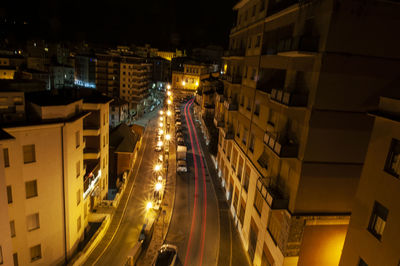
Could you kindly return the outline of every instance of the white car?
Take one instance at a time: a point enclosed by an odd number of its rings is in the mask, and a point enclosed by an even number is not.
[[[182,160],[178,160],[177,163],[177,172],[187,172],[187,166],[186,161]]]
[[[177,254],[178,250],[176,246],[175,245],[167,244],[163,244],[157,252],[157,254],[152,265],[155,266],[174,266],[176,262],[177,258]]]

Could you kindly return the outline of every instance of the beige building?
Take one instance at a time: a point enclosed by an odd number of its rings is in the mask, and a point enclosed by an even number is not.
[[[379,110],[369,113],[375,117],[374,125],[365,162],[356,195],[352,213],[340,264],[344,266],[351,265],[398,265],[400,258],[400,250],[397,239],[400,235],[399,229],[400,219],[399,193],[400,187],[399,179],[400,171],[399,163],[400,145],[400,99],[381,97]]]
[[[7,219],[12,243],[12,249],[11,253],[15,263],[21,265],[42,264],[40,265],[60,264],[73,255],[84,235],[85,217],[82,200],[84,168],[83,167],[83,120],[86,114],[82,109],[83,105],[82,100],[72,100],[60,97],[48,97],[41,95],[30,100],[29,107],[31,118],[36,117],[27,123],[21,122],[11,125],[3,124],[2,129],[14,138],[1,141],[2,150],[1,175],[2,180],[5,184],[8,205],[6,209],[7,215],[1,215],[1,224]],[[2,253],[7,257],[11,254]],[[1,234],[6,238],[9,236]]]
[[[199,86],[200,80],[209,76],[209,71],[207,66],[203,64],[199,63],[191,62],[193,63],[188,63],[184,64],[183,72],[181,71],[172,71],[172,88],[175,90],[196,91]]]
[[[393,18],[397,17],[398,5],[387,1],[378,1],[364,5],[356,1],[320,0],[296,4],[292,1],[262,1],[242,0],[235,5],[234,10],[238,12],[237,25],[230,30],[230,46],[224,57],[224,92],[222,113],[216,108],[215,124],[220,125],[220,131],[217,164],[231,209],[243,243],[254,265],[338,265],[352,207],[352,203],[363,165],[373,121],[364,112],[377,104],[379,92],[389,83],[398,83],[398,63],[392,59],[400,57],[392,34],[382,31],[382,27],[393,27]]]

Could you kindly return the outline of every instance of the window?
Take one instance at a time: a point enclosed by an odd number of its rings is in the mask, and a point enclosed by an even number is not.
[[[13,202],[12,195],[12,190],[11,186],[7,186],[7,196],[8,204],[12,203]]]
[[[259,34],[256,38],[255,48],[256,47],[260,47],[261,41],[261,37]]]
[[[80,161],[77,161],[76,164],[76,177],[79,177],[80,175]]]
[[[80,145],[80,131],[76,131],[75,135],[76,147],[77,149]]]
[[[281,216],[279,213],[275,213],[271,210],[270,212],[268,225],[267,228],[268,232],[269,232],[272,239],[275,243],[276,245],[279,241],[280,243],[281,231],[281,226],[283,223],[283,221]]]
[[[379,240],[381,239],[385,226],[388,214],[388,209],[379,203],[375,201],[368,228],[368,231],[372,234]]]
[[[254,16],[256,11],[256,5],[254,5],[252,9],[252,16]]]
[[[104,134],[103,139],[103,147],[105,147],[106,142],[106,138]]]
[[[16,236],[15,227],[15,223],[13,219],[11,222],[10,220],[10,228],[11,236],[12,238]]]
[[[80,204],[81,200],[81,193],[80,189],[78,189],[77,194],[77,206]]]
[[[390,148],[386,161],[384,170],[390,174],[398,178],[399,178],[400,174],[400,141],[396,139],[392,139]]]
[[[10,166],[9,159],[9,155],[8,148],[4,148],[3,150],[4,158],[4,167],[8,167]]]
[[[251,80],[256,81],[256,72],[257,74],[256,68],[252,68],[252,71]]]
[[[19,265],[18,261],[18,257],[17,253],[14,253],[13,256],[13,260],[14,266],[18,266]]]
[[[35,145],[33,144],[31,145],[24,145],[23,148],[23,156],[24,162],[25,164],[34,162],[36,161],[35,154]]]
[[[104,112],[103,117],[103,125],[107,124],[106,123],[106,115]]]
[[[31,262],[35,261],[41,258],[42,257],[41,252],[41,246],[40,244],[35,246],[34,246],[30,248],[31,260]]]
[[[254,133],[253,135],[251,132],[250,137],[249,149],[251,153],[254,153],[254,148],[255,140]]]
[[[25,182],[26,193],[26,197],[27,199],[38,196],[37,187],[37,180],[33,180],[31,181]]]
[[[246,110],[247,109],[249,111],[251,111],[251,102],[250,98],[247,98],[246,96],[247,102]]]
[[[237,176],[240,181],[241,181],[242,174],[243,170],[243,160],[241,156],[239,156],[239,160],[237,161],[239,161],[238,166]]]
[[[258,214],[261,216],[263,203],[264,200],[259,190],[257,188],[255,192],[254,202],[254,206]]]
[[[2,248],[0,245],[0,264],[3,264],[3,259]]]
[[[266,122],[270,125],[274,126],[277,120],[277,112],[275,110],[271,109],[270,109],[268,122]]]
[[[256,103],[255,106],[254,114],[257,116],[259,116],[260,112],[260,104],[258,103]]]
[[[246,205],[244,201],[242,200],[241,199],[241,204],[240,208],[239,219],[242,226],[243,228],[244,224],[245,208]]]
[[[246,96],[242,95],[240,104],[243,108],[244,105],[245,97]]]
[[[81,216],[79,216],[77,220],[77,232],[79,232],[81,228]]]
[[[248,49],[250,49],[252,45],[252,41],[251,36],[248,40]]]
[[[28,231],[32,231],[40,228],[39,217],[39,213],[34,213],[36,214],[32,214],[28,216],[27,217],[27,229]]]
[[[264,10],[265,8],[265,0],[261,0],[260,5],[260,11],[259,9],[260,12]]]
[[[248,131],[245,127],[244,130],[242,142],[245,146],[247,142],[247,137]]]
[[[243,187],[246,192],[248,192],[248,188],[249,184],[250,176],[251,171],[249,166],[247,165],[246,164],[245,169],[244,178]]]
[[[244,77],[246,80],[247,77],[248,67],[246,66],[244,70],[245,70],[244,73]]]
[[[84,218],[88,217],[87,216],[87,204],[84,204]]]
[[[360,257],[358,264],[358,266],[368,266],[368,264],[361,258]]]

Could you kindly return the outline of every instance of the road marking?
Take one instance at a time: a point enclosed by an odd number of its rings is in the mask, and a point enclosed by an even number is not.
[[[133,184],[130,190],[127,198],[121,218],[114,233],[109,240],[109,241],[106,246],[101,253],[96,259],[93,264],[94,265],[97,263],[111,243],[115,236],[118,231],[122,221],[125,215],[128,203],[130,199],[132,191],[133,191]],[[131,182],[135,183],[137,177],[138,171],[142,162],[143,156],[142,156],[140,157],[140,161],[136,170],[136,172],[134,176],[134,180]],[[146,149],[148,143],[146,139],[146,141],[142,151],[142,155],[144,155],[143,154]],[[151,134],[148,132],[145,128],[145,133]],[[92,253],[94,251],[93,249]]]

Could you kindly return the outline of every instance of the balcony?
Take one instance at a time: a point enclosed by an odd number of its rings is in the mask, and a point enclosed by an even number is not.
[[[242,77],[238,75],[226,75],[226,80],[231,83],[234,84],[241,84],[242,80]]]
[[[230,125],[226,125],[226,126],[221,128],[222,132],[223,135],[225,139],[233,139],[234,137],[233,127]]]
[[[86,136],[96,136],[100,135],[100,125],[87,125],[87,124],[83,126],[83,135]]]
[[[214,124],[217,128],[221,128],[224,127],[224,120],[221,118],[214,117]]]
[[[296,158],[298,154],[298,144],[296,144],[293,140],[285,138],[280,138],[273,136],[270,132],[266,131],[264,135],[264,143],[276,154],[280,157],[283,158]]]
[[[271,92],[270,98],[271,100],[279,103],[289,107],[307,107],[308,98],[308,94],[306,93],[293,92],[287,91],[280,89],[272,89]]]
[[[221,94],[217,94],[216,97],[216,101],[217,103],[221,103],[224,102],[224,98],[223,94],[219,95]]]
[[[282,193],[281,192],[276,185],[272,184],[272,178],[270,177],[260,177],[257,181],[257,189],[261,194],[264,199],[272,209],[287,209],[289,201],[283,197]]]
[[[91,148],[85,147],[84,150],[84,160],[92,160],[99,159],[100,157],[100,149],[98,148]]]
[[[236,101],[232,100],[232,98],[229,98],[225,100],[224,103],[225,108],[229,111],[237,111],[238,109],[238,105]]]
[[[95,187],[98,181],[101,176],[100,163],[98,160],[92,160],[85,164],[84,169],[86,169],[86,173],[83,180],[84,190],[83,197],[86,198]]]
[[[233,50],[228,50],[224,51],[224,57],[241,57],[245,56],[245,49],[231,49]]]
[[[319,37],[300,35],[302,36],[297,36],[281,39],[278,43],[277,51],[278,55],[292,57],[300,57],[314,55],[318,52],[319,41]]]

